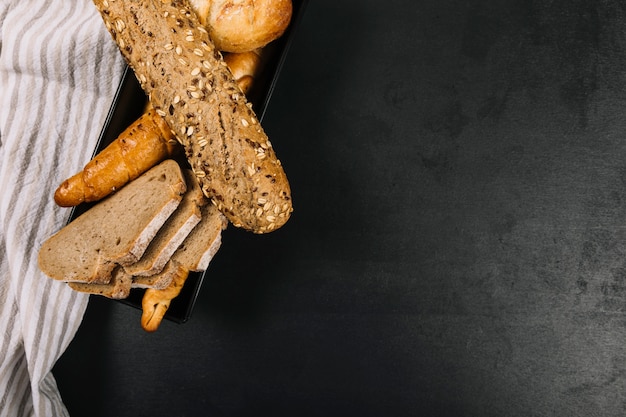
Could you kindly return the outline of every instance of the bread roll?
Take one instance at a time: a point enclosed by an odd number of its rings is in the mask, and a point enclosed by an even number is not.
[[[292,0],[190,0],[190,5],[197,13],[200,21],[209,31],[211,37],[217,49],[224,52],[246,52],[265,46],[282,35],[289,25],[293,11]]]
[[[156,112],[163,117],[184,147],[187,158],[205,194],[234,225],[256,233],[266,233],[281,227],[288,219],[292,211],[290,187],[282,166],[256,116],[205,29],[184,0],[147,0],[126,1],[116,0],[94,0],[108,29],[149,97]]]
[[[262,64],[261,49],[256,49],[252,51],[237,53],[225,53],[223,57],[239,87],[246,94],[250,91],[261,68]]]
[[[163,119],[151,110],[139,118],[123,132],[120,136],[97,155],[85,166],[83,170],[63,182],[55,191],[54,200],[59,206],[66,207],[75,206],[83,202],[93,202],[106,197],[160,162],[174,155],[177,148],[177,143],[173,134]]]

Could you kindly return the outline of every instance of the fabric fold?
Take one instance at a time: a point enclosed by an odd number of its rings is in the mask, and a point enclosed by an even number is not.
[[[61,181],[79,170],[91,157],[123,73],[124,61],[90,0],[29,0],[11,1],[1,0],[0,5],[0,332],[0,387],[0,416],[62,416],[67,414],[51,370],[71,341],[79,327],[88,302],[88,296],[74,292],[63,283],[54,281],[42,274],[37,267],[37,253],[42,241],[62,227],[68,218],[70,211],[55,205],[52,197],[55,189]]]

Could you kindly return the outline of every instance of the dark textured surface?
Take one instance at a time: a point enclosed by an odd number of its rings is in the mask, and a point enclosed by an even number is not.
[[[190,322],[180,325],[167,322],[153,335],[140,329],[138,310],[94,297],[78,335],[54,371],[72,416],[564,416],[622,416],[626,414],[626,51],[626,8],[620,0],[528,1],[347,1],[311,0],[266,115],[265,126],[292,182],[295,212],[287,226],[271,235],[259,236],[228,230]]]

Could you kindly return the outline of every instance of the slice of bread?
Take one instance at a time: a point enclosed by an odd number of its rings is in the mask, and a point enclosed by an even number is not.
[[[131,288],[141,288],[146,289],[150,288],[155,289],[163,289],[169,286],[174,276],[178,271],[179,264],[170,259],[166,264],[161,271],[149,276],[132,276]]]
[[[218,250],[221,244],[221,233],[227,226],[228,222],[225,216],[221,214],[217,208],[212,204],[208,204],[202,208],[202,220],[193,230],[173,255],[172,259],[189,271],[201,272],[207,269],[210,261]]]
[[[185,177],[188,189],[178,207],[165,223],[151,242],[141,258],[137,262],[124,266],[125,271],[129,274],[135,276],[150,276],[159,273],[164,267],[174,252],[181,244],[194,227],[200,222],[201,218],[200,207],[206,204],[208,200],[204,196],[202,191],[193,173],[189,170],[184,170]]]
[[[200,272],[206,270],[211,260],[221,245],[221,233],[226,227],[228,223],[226,218],[211,203],[201,207],[202,219],[191,232],[174,253],[164,269],[160,273],[144,277],[134,276],[132,286],[139,288],[165,289],[172,281],[173,277],[182,273],[186,275],[189,271]]]
[[[227,226],[228,222],[225,216],[219,212],[214,205],[207,205],[202,208],[203,218],[173,255],[167,269],[167,279],[171,282],[163,289],[149,288],[145,291],[142,300],[142,311],[141,324],[143,329],[149,332],[153,332],[157,330],[170,305],[172,300],[178,296],[186,281],[190,271],[198,272],[206,270],[211,260],[221,245],[221,233]]]
[[[38,262],[41,270],[53,279],[70,282],[106,283],[110,281],[112,272],[117,264],[125,265],[138,261],[158,231],[179,204],[187,188],[180,166],[174,160],[166,160],[148,171],[122,188],[114,194],[98,203],[63,228],[44,242],[39,252]]]
[[[118,266],[113,271],[109,283],[104,284],[77,282],[68,282],[69,286],[76,291],[99,295],[113,299],[126,299],[130,294],[132,277],[126,273],[122,268]]]

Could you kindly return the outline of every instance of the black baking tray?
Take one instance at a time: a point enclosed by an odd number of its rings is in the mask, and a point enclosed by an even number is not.
[[[263,54],[263,66],[247,96],[248,100],[252,105],[258,117],[262,121],[297,27],[306,7],[307,0],[292,0],[293,10],[292,21],[283,36],[265,47]],[[112,105],[110,109],[93,155],[97,154],[114,140],[146,110],[147,98],[140,86],[132,70],[127,66],[124,71],[122,79],[119,85]],[[184,323],[191,317],[201,286],[207,272],[202,273],[190,273],[180,294],[172,302],[164,318],[177,323]],[[145,289],[132,289],[129,298],[117,301],[141,310],[141,302]],[[73,220],[88,209],[93,204],[82,204],[73,208],[69,221]]]

